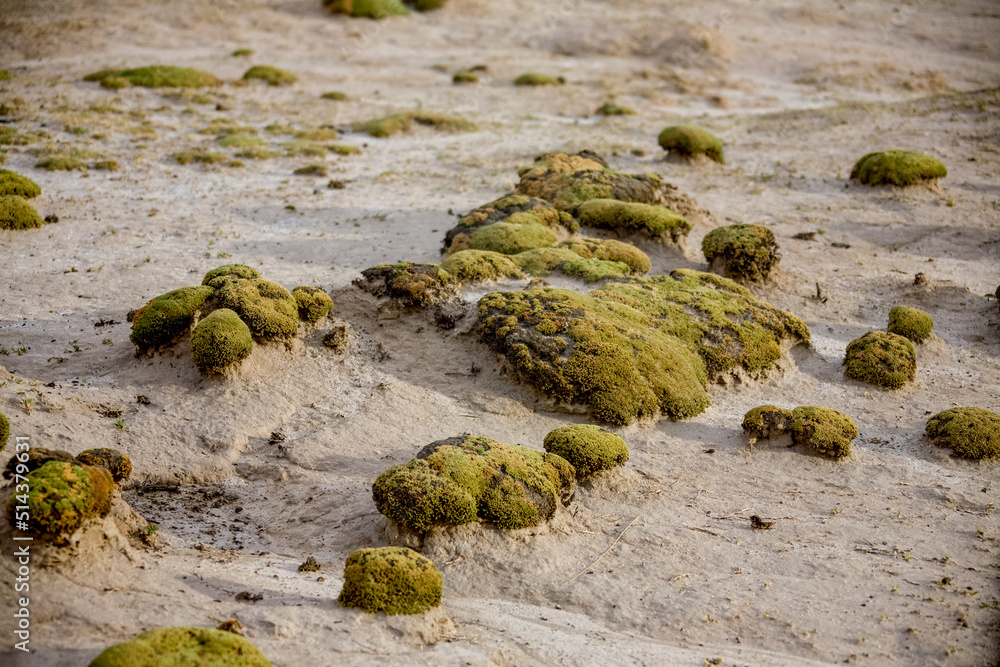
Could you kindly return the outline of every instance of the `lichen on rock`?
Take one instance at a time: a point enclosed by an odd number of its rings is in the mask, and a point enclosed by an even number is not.
[[[760,225],[746,224],[735,224],[714,229],[705,236],[702,243],[702,249],[711,269],[739,282],[767,281],[781,259],[773,232],[768,228]]]
[[[352,283],[377,298],[388,297],[407,307],[422,308],[453,297],[457,294],[457,285],[453,276],[436,264],[420,264],[402,261],[395,264],[378,265],[362,271],[362,277]]]
[[[565,459],[572,465],[579,479],[584,479],[605,470],[625,465],[629,458],[629,450],[624,440],[619,436],[594,425],[573,425],[555,429],[546,435],[544,441],[544,449]]]
[[[955,457],[974,460],[991,459],[1000,459],[1000,414],[978,407],[957,407],[936,414],[927,421],[925,432],[937,446],[951,449]]]
[[[88,667],[178,667],[182,666],[215,667],[271,667],[271,663],[249,640],[235,633],[217,629],[189,627],[169,627],[147,631],[129,641],[107,648],[90,663]]]
[[[383,612],[388,615],[405,614],[421,614],[440,604],[443,584],[442,575],[432,561],[409,548],[401,547],[362,548],[352,553],[345,563],[343,588],[337,600],[344,606],[360,608],[369,613]]]
[[[844,361],[844,374],[847,378],[891,389],[901,389],[906,383],[914,380],[916,375],[916,358],[914,346],[911,341],[904,337],[893,333],[874,331],[868,333],[853,341],[847,346]]]

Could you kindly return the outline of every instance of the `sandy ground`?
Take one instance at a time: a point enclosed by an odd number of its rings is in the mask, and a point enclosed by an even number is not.
[[[957,405],[1000,409],[1000,310],[992,295],[1000,279],[1000,13],[995,2],[679,2],[572,0],[557,4],[453,0],[441,11],[380,22],[327,16],[315,0],[36,2],[1,0],[0,66],[13,74],[0,88],[6,121],[44,141],[7,148],[5,167],[27,174],[44,188],[35,207],[60,221],[36,231],[1,233],[0,403],[16,434],[49,449],[116,447],[130,454],[136,469],[124,503],[75,550],[33,570],[31,656],[10,653],[14,574],[8,528],[0,532],[0,659],[4,664],[77,665],[146,629],[170,625],[211,626],[234,617],[275,665],[594,665],[803,665],[808,664],[995,665],[1000,657],[1000,467],[954,460],[922,435],[927,416]],[[358,547],[386,545],[394,538],[370,498],[373,478],[432,441],[467,431],[539,449],[549,429],[588,420],[579,406],[555,406],[511,380],[473,332],[472,316],[443,332],[426,312],[403,312],[350,286],[360,269],[391,260],[439,261],[442,236],[459,215],[511,189],[519,166],[548,150],[600,151],[622,172],[656,172],[712,212],[691,231],[686,254],[646,243],[657,274],[678,267],[705,268],[700,239],[716,224],[751,222],[771,226],[782,248],[781,273],[756,295],[805,319],[813,345],[795,348],[766,381],[713,387],[713,407],[693,420],[638,424],[619,430],[633,452],[627,467],[582,486],[570,507],[541,528],[509,532],[478,526],[431,532],[422,549],[445,573],[443,608],[418,619],[365,615],[337,605],[344,559]],[[289,288],[305,283],[328,289],[337,304],[330,320],[303,331],[293,347],[260,347],[234,378],[200,377],[184,344],[171,354],[135,359],[125,315],[157,294],[199,282],[204,271],[229,262],[248,263]],[[476,133],[449,134],[422,127],[384,140],[346,133],[361,155],[246,160],[246,167],[177,164],[171,153],[216,143],[198,131],[219,117],[244,125],[337,126],[415,107],[459,115],[478,124]],[[918,348],[918,380],[891,393],[843,379],[840,363],[848,341],[885,324],[896,304],[917,306],[934,316],[936,336]],[[775,441],[749,449],[738,425],[745,410],[763,403],[831,406],[853,417],[861,433],[848,460],[834,463]],[[946,162],[950,174],[935,187],[869,188],[846,181],[852,165],[864,153],[889,147],[927,152]],[[230,82],[202,96],[135,88],[111,92],[80,79],[97,68],[171,63],[205,69]],[[682,121],[702,123],[725,141],[727,165],[669,163],[655,143],[660,128]],[[120,171],[45,172],[30,151],[47,141],[91,149],[122,164]],[[251,63],[281,66],[301,77],[291,88],[233,84]],[[531,69],[566,77],[563,87],[523,90],[509,82]],[[335,322],[349,325],[353,344],[339,356],[320,342]],[[452,86],[451,72],[478,64],[489,67],[479,86]],[[160,524],[155,549],[124,539],[147,521]],[[636,116],[601,118],[592,114],[606,100],[633,106]],[[294,168],[325,161],[327,178],[291,176]],[[750,530],[752,513],[777,520],[771,531]],[[320,573],[296,572],[308,555],[325,565]],[[351,102],[320,100],[329,89],[348,92]],[[242,590],[263,595],[257,603],[235,600]],[[257,51],[249,60],[228,55],[241,46]]]

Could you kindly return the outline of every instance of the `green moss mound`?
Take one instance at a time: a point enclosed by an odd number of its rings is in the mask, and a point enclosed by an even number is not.
[[[858,436],[858,431],[852,419],[833,409],[819,406],[800,406],[793,410],[789,429],[792,435],[793,442],[835,459],[847,457],[850,453],[850,442]]]
[[[479,82],[479,77],[477,73],[469,70],[460,70],[453,75],[452,80],[453,84],[471,84]]]
[[[958,407],[941,412],[930,418],[926,425],[926,433],[932,440],[935,445],[951,449],[956,457],[975,460],[990,459],[1000,459],[1000,414],[979,407]]]
[[[157,88],[164,87],[187,88],[196,88],[221,85],[222,81],[207,72],[191,68],[162,65],[122,70],[104,70],[85,76],[84,81],[99,81],[103,86],[107,80],[111,84],[104,87],[121,87],[117,80],[123,80],[134,86]]]
[[[446,2],[446,0],[408,0],[408,4],[410,4],[418,11],[422,12],[435,10],[443,6]]]
[[[500,222],[478,228],[470,234],[469,248],[476,250],[490,251],[508,255],[513,255],[534,248],[555,246],[558,239],[550,228],[535,223],[519,224],[508,222]]]
[[[87,163],[79,158],[65,156],[63,157],[52,157],[41,160],[33,165],[37,168],[44,169],[47,171],[87,171]]]
[[[698,155],[703,155],[721,164],[725,163],[722,142],[713,134],[703,128],[691,125],[679,125],[665,128],[658,136],[658,143],[664,150],[682,157],[688,158]]]
[[[554,454],[540,452],[524,447],[500,443],[484,437],[466,434],[432,443],[423,448],[410,463],[392,467],[377,478],[373,486],[373,497],[379,511],[397,523],[421,534],[436,525],[458,525],[478,520],[489,522],[504,530],[535,526],[553,515],[559,503],[570,498],[574,487],[574,470],[566,460]]]
[[[651,268],[650,258],[641,250],[632,245],[611,239],[601,239],[580,237],[559,243],[558,247],[567,249],[586,259],[593,259],[624,263],[632,274],[642,275],[649,272]]]
[[[605,280],[623,278],[631,273],[629,266],[622,262],[581,258],[564,262],[559,269],[568,276],[579,278],[588,283],[595,283]]]
[[[133,317],[130,338],[131,342],[136,345],[140,353],[169,345],[188,332],[208,299],[214,294],[214,289],[206,286],[180,288],[156,297],[137,311]]]
[[[236,312],[225,308],[221,308],[211,313],[197,324],[192,333],[192,354],[195,365],[204,373],[218,374],[238,364],[252,353],[253,345],[251,331]]]
[[[755,299],[747,289],[718,275],[680,269],[668,275],[608,283],[589,294],[546,288],[517,292],[493,292],[479,301],[479,331],[481,340],[503,356],[514,375],[557,401],[588,403],[595,418],[619,426],[637,419],[664,416],[675,420],[699,414],[711,403],[705,388],[708,381],[739,369],[754,374],[765,372],[780,358],[782,340],[808,341],[809,332],[802,320]]]
[[[5,196],[16,195],[24,198],[29,199],[39,196],[41,192],[41,188],[32,180],[11,170],[4,169],[0,169],[0,196]]]
[[[0,411],[0,452],[4,449],[9,438],[10,430],[10,426],[8,418]]]
[[[228,155],[218,152],[209,151],[202,148],[196,149],[176,152],[171,155],[180,165],[186,165],[196,162],[200,162],[204,164],[226,163],[229,159]]]
[[[8,516],[14,526],[16,505],[27,505],[29,533],[41,539],[52,541],[60,541],[75,532],[88,518],[105,515],[109,512],[114,483],[110,474],[102,468],[59,461],[48,461],[28,475],[29,489],[27,503],[21,503],[15,495],[8,503]]]
[[[367,121],[354,123],[351,127],[352,131],[366,133],[374,137],[386,137],[403,132],[408,132],[415,124],[429,126],[439,131],[456,133],[461,132],[474,132],[477,128],[474,123],[460,118],[439,114],[418,111],[401,113]]]
[[[515,262],[528,274],[538,277],[546,277],[556,270],[560,269],[568,262],[572,262],[582,259],[579,255],[569,249],[556,247],[557,248],[536,248],[519,253],[511,258]]]
[[[260,271],[243,264],[228,264],[216,268],[208,272],[203,278],[202,285],[218,289],[226,283],[234,279],[240,279],[253,280],[261,277]]]
[[[235,312],[248,327],[254,336],[267,339],[296,336],[298,328],[298,304],[289,291],[279,284],[264,278],[228,280],[218,290],[216,294],[220,308],[227,308]]]
[[[536,72],[530,72],[518,76],[514,81],[514,86],[555,86],[564,84],[565,80],[562,76],[558,77]]]
[[[70,463],[81,463],[71,454],[63,450],[52,450],[40,447],[31,447],[28,452],[28,457],[26,461],[19,461],[16,456],[12,456],[7,463],[3,475],[3,479],[13,479],[16,474],[26,475],[36,470],[49,461],[54,461]]]
[[[410,262],[399,262],[395,264],[381,265],[364,270],[360,279],[356,279],[353,284],[376,297],[388,297],[407,307],[422,308],[453,297],[457,294],[457,286],[453,276],[436,264],[417,264]]]
[[[914,345],[903,336],[892,333],[873,331],[851,342],[847,347],[844,362],[844,374],[847,378],[891,389],[901,389],[906,383],[914,380],[916,375],[916,359]]]
[[[333,101],[347,101],[351,98],[345,93],[340,91],[332,91],[321,94],[320,98]]]
[[[299,317],[307,322],[314,323],[327,315],[333,306],[333,300],[325,291],[311,286],[296,286],[291,293],[298,305]]]
[[[889,311],[888,332],[902,336],[914,342],[922,342],[930,337],[934,323],[932,317],[924,311],[915,308],[904,306],[895,306]]]
[[[258,65],[250,68],[245,72],[242,78],[245,80],[261,80],[272,86],[287,85],[291,85],[297,81],[297,77],[290,72],[276,67],[264,65]]]
[[[750,409],[744,416],[742,423],[743,430],[750,439],[751,444],[760,439],[768,439],[781,436],[788,432],[793,416],[791,411],[772,405],[763,405]]]
[[[372,18],[378,20],[397,15],[405,16],[410,13],[406,6],[398,0],[324,0],[323,5],[332,13],[339,13],[348,14],[354,17]]]
[[[222,136],[217,140],[220,146],[226,148],[246,148],[259,147],[264,145],[264,140],[257,136],[250,134],[234,133],[236,134],[227,134]]]
[[[689,221],[668,208],[661,206],[599,198],[589,200],[580,204],[577,214],[582,225],[615,230],[622,232],[638,232],[655,239],[665,239],[669,237],[675,244],[687,235],[691,228]]]
[[[120,483],[127,480],[132,472],[132,464],[130,459],[126,454],[110,448],[97,448],[86,450],[77,455],[76,460],[83,464],[103,468],[110,473],[115,483]]]
[[[537,198],[520,195],[505,195],[505,196],[477,208],[460,218],[457,224],[445,234],[444,251],[448,254],[470,248],[471,236],[476,230],[496,223],[505,222],[512,224],[532,224],[544,226],[556,231],[563,230],[571,232],[576,230],[578,226],[570,215],[559,211],[549,203]]]
[[[595,114],[607,116],[628,115],[635,115],[636,111],[632,108],[610,103],[606,103],[596,110]]]
[[[520,278],[524,275],[517,264],[512,258],[496,252],[476,250],[462,250],[452,254],[441,264],[441,268],[460,282],[477,282],[495,280],[506,278]]]
[[[13,230],[21,230],[41,227],[44,222],[37,212],[26,199],[18,195],[0,195],[0,229]]]
[[[443,580],[442,575],[431,560],[410,549],[402,547],[360,548],[351,554],[345,564],[344,585],[338,599],[342,606],[360,608],[369,613],[383,612],[388,615],[407,614],[421,614],[441,604]]]
[[[107,648],[90,663],[89,667],[270,667],[271,663],[253,644],[243,637],[234,633],[215,629],[187,627],[170,627],[148,631],[127,642]]]
[[[922,153],[893,150],[870,153],[862,157],[853,167],[850,178],[872,186],[881,185],[889,185],[906,186],[947,177],[947,167],[937,159]]]
[[[240,48],[235,50],[231,53],[231,57],[247,57],[252,55],[255,53],[255,49],[246,48]]]
[[[579,479],[587,478],[599,472],[623,465],[629,460],[629,450],[624,440],[619,436],[594,425],[575,425],[558,428],[547,434],[544,440],[544,449],[565,459],[572,465]]]
[[[766,227],[750,224],[735,224],[714,229],[705,236],[702,243],[702,249],[711,269],[721,271],[726,277],[742,282],[766,281],[780,260],[777,243],[772,231]]]

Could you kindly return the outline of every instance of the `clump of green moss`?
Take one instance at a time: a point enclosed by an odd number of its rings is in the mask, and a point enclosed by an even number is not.
[[[272,86],[287,85],[291,85],[297,81],[297,77],[290,72],[273,66],[261,65],[250,67],[243,75],[243,80],[260,80]]]
[[[446,0],[407,0],[407,3],[413,6],[416,10],[421,12],[430,11],[440,8],[445,4]]]
[[[83,171],[87,170],[87,163],[77,157],[52,157],[41,160],[34,165],[36,168],[40,168],[49,171]]]
[[[13,496],[7,506],[10,523],[14,526],[16,506],[27,505],[29,532],[41,539],[52,541],[61,541],[76,531],[88,519],[95,516],[105,516],[110,509],[111,495],[114,489],[114,482],[108,471],[102,468],[58,461],[48,461],[28,475],[29,490],[26,504]]]
[[[120,170],[120,163],[114,160],[100,160],[91,165],[93,169],[107,171],[116,172]]]
[[[112,448],[96,448],[83,451],[75,459],[82,464],[103,468],[110,473],[115,483],[120,483],[128,479],[132,472],[132,464],[130,459],[127,455]]]
[[[16,474],[27,475],[50,461],[54,461],[70,463],[79,463],[73,455],[63,450],[52,450],[40,447],[31,447],[28,451],[28,457],[26,461],[19,461],[17,456],[10,457],[3,473],[4,479],[13,479]]]
[[[623,262],[581,258],[577,258],[563,263],[558,268],[568,276],[580,278],[588,283],[595,283],[605,280],[623,278],[631,273],[630,267]]]
[[[271,663],[250,641],[235,633],[217,629],[186,627],[171,627],[155,629],[141,634],[129,641],[107,648],[90,663],[89,667],[178,667],[185,665],[204,667],[271,667]]]
[[[958,407],[941,412],[930,418],[926,425],[926,433],[936,446],[952,449],[954,456],[973,460],[992,459],[1000,459],[1000,414],[979,407]]]
[[[546,86],[551,85],[555,86],[564,84],[565,80],[563,76],[555,77],[550,75],[534,72],[530,72],[518,76],[514,81],[514,86]]]
[[[332,13],[342,13],[349,14],[354,17],[363,17],[379,20],[396,15],[406,16],[410,13],[404,4],[398,0],[323,0],[323,5]]]
[[[344,585],[338,599],[342,606],[360,608],[369,613],[383,612],[388,615],[407,614],[421,614],[441,603],[443,577],[432,561],[412,550],[404,547],[361,548],[352,553],[345,564]]]
[[[170,156],[175,159],[178,164],[185,165],[195,162],[200,162],[206,164],[224,163],[230,159],[225,153],[209,151],[203,148],[197,148],[189,150],[174,153]]]
[[[119,82],[123,80],[134,86],[157,88],[163,87],[186,88],[196,88],[222,85],[222,81],[207,72],[191,68],[161,65],[147,67],[121,70],[117,69],[104,70],[85,76],[83,81],[98,81],[103,86],[111,88],[122,87]]]
[[[671,210],[662,206],[620,201],[613,199],[596,198],[579,204],[577,215],[582,225],[616,230],[623,232],[639,232],[656,239],[666,239],[668,235],[672,241],[677,243],[690,232],[691,224],[687,219]]]
[[[206,134],[215,135],[219,137],[226,135],[237,134],[244,134],[257,135],[257,129],[251,126],[239,125],[227,118],[218,118],[212,120],[207,127],[198,131],[199,134]]]
[[[254,280],[262,277],[260,272],[253,268],[243,264],[227,264],[216,268],[207,272],[203,278],[202,285],[214,288],[219,288],[226,283],[233,280],[239,279]]]
[[[302,285],[295,287],[291,293],[298,305],[299,317],[307,322],[314,323],[327,315],[333,306],[332,298],[324,291],[315,287]]]
[[[575,231],[579,226],[568,214],[562,213],[543,200],[522,195],[508,195],[483,205],[461,217],[456,225],[445,234],[444,251],[448,254],[470,248],[471,236],[476,230],[501,222],[517,225],[535,224],[557,230]]]
[[[328,145],[312,140],[297,139],[292,141],[283,143],[282,146],[285,151],[285,155],[289,157],[308,157],[321,158],[329,154],[330,148]]]
[[[610,239],[600,239],[584,237],[579,237],[560,243],[557,247],[567,249],[586,259],[592,259],[623,263],[627,265],[630,273],[641,275],[647,273],[651,270],[651,263],[648,255],[633,245]]]
[[[624,440],[619,436],[594,425],[573,425],[556,429],[547,434],[544,440],[544,449],[565,459],[572,465],[578,478],[582,479],[611,468],[624,465],[629,460],[629,450]]]
[[[29,199],[39,196],[41,192],[41,188],[32,180],[11,170],[4,169],[0,169],[0,196],[16,195],[24,198]]]
[[[407,307],[422,308],[453,297],[457,293],[456,282],[453,276],[436,264],[418,264],[402,261],[395,264],[381,265],[364,270],[361,278],[354,281],[355,285],[376,297],[387,297],[397,301]]]
[[[622,278],[633,273],[631,268],[626,262],[585,258],[566,248],[539,247],[523,251],[511,257],[526,273],[538,277],[545,277],[557,270],[569,276],[580,278],[586,282],[591,283],[613,278]]]
[[[347,101],[351,98],[345,93],[340,91],[331,91],[324,93],[320,96],[322,100],[323,99],[334,101]]]
[[[257,136],[249,134],[238,134],[227,134],[220,137],[218,142],[221,147],[228,148],[245,148],[258,147],[264,145],[264,140]]]
[[[297,139],[320,142],[336,140],[340,138],[340,134],[336,129],[329,127],[320,127],[301,130],[296,131],[293,136]]]
[[[718,275],[679,269],[668,275],[608,283],[588,294],[550,288],[488,294],[479,301],[479,337],[504,357],[516,376],[557,401],[589,403],[593,417],[615,425],[625,425],[638,418],[664,416],[674,419],[694,416],[710,405],[706,383],[738,369],[757,375],[767,370],[780,358],[782,340],[808,341],[809,332],[802,320],[755,299],[747,289]]]
[[[455,84],[471,84],[479,82],[479,77],[476,72],[468,70],[458,70],[453,76],[451,81]]]
[[[532,222],[524,224],[519,224],[511,222],[500,222],[475,229],[470,235],[469,249],[489,251],[510,255],[514,255],[529,249],[554,246],[558,240],[554,232],[548,227]]]
[[[0,81],[6,81],[10,80],[11,76],[8,70],[0,70]]]
[[[503,278],[520,278],[524,275],[514,260],[508,256],[495,252],[469,249],[455,252],[442,262],[441,268],[449,273],[459,282],[475,282],[491,280],[499,280]]]
[[[225,308],[219,308],[197,323],[192,333],[192,354],[195,365],[204,373],[218,374],[238,364],[252,353],[253,345],[251,331],[236,312]]]
[[[18,195],[0,195],[0,229],[13,230],[20,230],[41,227],[44,222],[37,212],[26,199]]]
[[[399,524],[422,534],[435,525],[458,525],[478,520],[491,522],[500,528],[513,529],[535,526],[552,516],[560,502],[568,501],[574,489],[574,470],[566,460],[554,454],[540,452],[524,447],[500,443],[484,437],[466,434],[432,443],[423,448],[409,463],[392,467],[378,477],[373,486],[373,497],[380,512]]]
[[[132,321],[130,339],[140,353],[169,345],[188,332],[206,302],[216,291],[211,287],[197,286],[177,289],[154,298],[134,314]]]
[[[596,110],[595,114],[607,116],[624,115],[635,115],[636,111],[632,108],[611,103],[606,103]]]
[[[687,158],[703,155],[721,164],[725,163],[722,143],[715,135],[701,127],[688,125],[666,127],[658,136],[658,142],[661,148],[671,153]]]
[[[742,282],[766,281],[780,260],[777,243],[772,231],[764,226],[749,224],[735,224],[714,229],[705,236],[702,243],[702,249],[711,270],[720,272],[727,277]]]
[[[330,151],[338,155],[346,156],[349,155],[353,155],[361,153],[361,150],[358,146],[346,144],[340,144],[334,145],[328,147]]]
[[[10,427],[8,418],[0,411],[0,452],[5,448],[10,432]]]
[[[232,309],[247,326],[254,336],[266,339],[295,336],[298,329],[298,304],[288,290],[279,284],[264,278],[229,280],[220,287],[216,294],[219,307]]]
[[[906,186],[947,177],[947,167],[937,159],[922,153],[893,150],[865,154],[853,167],[850,178],[872,186],[881,185],[889,185]]]
[[[858,431],[852,419],[833,409],[819,406],[801,406],[794,409],[789,427],[794,443],[808,448],[836,459],[847,457],[850,453],[850,442],[858,436]]]
[[[788,432],[792,419],[792,412],[788,410],[772,405],[763,405],[751,409],[743,416],[742,427],[749,439],[751,445],[760,439],[768,439],[781,436]]]
[[[329,174],[326,165],[320,164],[313,164],[298,168],[293,171],[293,175],[306,176],[314,176],[325,177]]]
[[[242,150],[236,153],[236,157],[247,159],[260,160],[266,160],[281,157],[281,153],[262,147],[254,147]],[[234,162],[231,166],[235,166]]]
[[[477,128],[474,123],[461,118],[438,114],[418,111],[395,114],[385,117],[352,124],[351,129],[356,132],[363,132],[375,137],[387,137],[402,132],[410,131],[414,123],[432,127],[437,130],[445,132],[474,132]]]
[[[914,342],[922,342],[930,336],[934,323],[932,317],[924,311],[915,308],[904,306],[895,306],[889,311],[888,332],[902,336]]]
[[[916,371],[916,356],[913,344],[903,336],[887,332],[873,331],[853,341],[847,346],[844,361],[844,375],[848,378],[891,389],[902,388],[906,383],[915,379]]]
[[[252,55],[256,52],[252,49],[248,48],[241,48],[234,50],[231,54],[232,57],[247,57]]]

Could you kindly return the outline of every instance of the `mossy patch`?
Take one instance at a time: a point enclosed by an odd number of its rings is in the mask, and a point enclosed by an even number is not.
[[[340,134],[336,129],[328,127],[320,127],[301,130],[294,132],[295,139],[319,142],[336,140],[340,138]]]
[[[205,164],[215,164],[227,162],[230,158],[224,153],[207,150],[203,148],[198,148],[174,153],[170,156],[176,160],[178,164],[185,165],[197,162]]]
[[[794,444],[803,446],[830,457],[840,459],[850,455],[850,442],[858,437],[858,431],[852,419],[833,409],[819,406],[801,406],[794,409],[789,427]]]
[[[97,448],[86,450],[77,455],[76,460],[83,464],[103,468],[109,472],[116,484],[127,480],[132,472],[132,464],[130,458],[122,452],[111,448]]]
[[[221,136],[218,140],[218,144],[224,148],[247,148],[263,146],[265,141],[260,137],[250,134],[234,133],[236,134],[228,134]]]
[[[191,68],[163,65],[121,70],[104,70],[85,76],[83,81],[99,81],[103,87],[115,88],[122,87],[119,81],[124,80],[130,85],[154,88],[168,87],[177,88],[196,88],[221,85],[222,81],[207,72]]]
[[[246,48],[241,48],[234,50],[231,54],[232,57],[247,57],[252,55],[255,53],[255,49]]]
[[[252,353],[253,343],[250,328],[242,321],[237,313],[225,308],[219,308],[197,323],[192,333],[192,354],[195,365],[204,373],[218,374],[238,364]]]
[[[346,93],[339,91],[331,91],[321,94],[320,98],[333,101],[347,101],[351,98]]]
[[[513,529],[535,526],[551,517],[559,504],[572,496],[575,474],[571,465],[561,457],[519,446],[500,443],[484,437],[466,434],[432,443],[423,448],[411,462],[393,467],[380,475],[373,485],[373,497],[379,511],[397,523],[421,534],[436,525],[458,525],[478,520],[492,523],[500,528]]]
[[[891,389],[898,389],[916,378],[916,359],[914,345],[903,336],[887,332],[873,331],[851,342],[847,347],[844,362],[844,374],[847,378]]]
[[[947,167],[937,159],[922,153],[894,150],[866,154],[853,167],[850,178],[872,186],[881,185],[906,186],[947,177]]]
[[[508,195],[483,205],[461,217],[456,225],[445,234],[444,251],[450,253],[469,248],[471,235],[478,229],[497,223],[504,222],[512,224],[536,224],[555,230],[575,231],[579,226],[568,214],[562,213],[543,200],[522,195]]]
[[[324,291],[315,287],[302,285],[295,287],[291,293],[298,305],[299,317],[307,322],[314,323],[327,315],[333,306],[332,298]]]
[[[586,259],[593,259],[624,263],[632,274],[642,275],[649,272],[651,268],[651,263],[647,254],[633,245],[610,239],[600,239],[584,237],[579,237],[560,243],[557,247],[567,249]]]
[[[270,667],[271,663],[249,640],[237,634],[217,629],[186,627],[157,628],[143,633],[129,641],[107,648],[90,663],[89,667],[178,667],[183,666],[214,667]]]
[[[453,297],[457,294],[456,283],[453,276],[436,264],[417,264],[410,262],[399,262],[395,264],[381,265],[364,270],[361,278],[355,280],[354,284],[372,295],[380,298],[388,297],[407,307],[422,308]]]
[[[932,317],[924,311],[915,308],[904,306],[895,306],[890,310],[888,324],[888,332],[902,336],[914,342],[922,342],[930,337],[934,323]]]
[[[10,432],[10,426],[8,418],[0,411],[0,452],[4,449],[8,440]]]
[[[44,222],[32,205],[24,198],[18,195],[0,195],[0,229],[11,230],[21,230],[41,227]]]
[[[34,164],[35,167],[49,171],[86,171],[88,167],[86,162],[78,158],[69,156],[57,156],[43,159]]]
[[[13,479],[16,474],[27,475],[50,461],[56,461],[76,464],[80,462],[71,454],[63,450],[52,450],[41,447],[31,447],[28,451],[28,457],[26,461],[19,461],[17,456],[12,456],[7,463],[3,475],[3,479]]]
[[[441,267],[455,278],[458,282],[477,282],[507,278],[520,278],[524,275],[514,260],[508,256],[495,252],[469,249],[455,252],[442,262]]]
[[[505,357],[514,374],[543,393],[561,402],[588,403],[594,418],[621,426],[639,418],[664,416],[675,420],[699,414],[711,403],[705,388],[709,380],[740,369],[754,375],[766,371],[780,358],[782,340],[807,341],[810,335],[803,321],[754,298],[748,290],[717,275],[679,269],[668,275],[610,283],[588,294],[550,288],[488,294],[479,301],[481,340]]]
[[[29,199],[39,196],[41,192],[40,186],[32,180],[11,170],[4,169],[0,169],[0,196],[5,196],[16,195],[24,198]]]
[[[537,72],[530,72],[518,76],[514,81],[514,86],[556,86],[565,84],[565,80],[562,76],[557,77]]]
[[[13,526],[17,505],[27,505],[29,533],[42,539],[53,541],[60,541],[75,532],[88,518],[106,515],[109,510],[114,483],[109,472],[102,468],[59,461],[48,461],[28,475],[29,490],[26,504],[12,497],[7,507],[9,517]]]
[[[787,433],[792,421],[792,412],[788,410],[772,405],[763,405],[750,409],[744,416],[741,427],[748,437],[751,445],[759,439],[768,439],[778,437]]]
[[[544,440],[544,449],[565,459],[572,465],[578,478],[583,479],[605,470],[624,465],[629,460],[629,450],[624,440],[619,436],[594,425],[573,425],[556,429],[547,434]]]
[[[361,150],[358,146],[347,144],[339,144],[335,145],[332,145],[328,147],[330,151],[338,155],[345,156],[360,154]]]
[[[287,289],[279,284],[264,278],[229,280],[219,288],[216,294],[219,307],[233,310],[248,327],[254,336],[266,339],[296,336],[298,328],[298,304]]]
[[[766,281],[781,259],[777,243],[772,231],[764,226],[749,224],[735,224],[714,229],[705,236],[702,243],[702,250],[712,270],[717,270],[727,277],[742,282]]]
[[[399,0],[323,0],[323,5],[332,13],[341,13],[348,14],[354,17],[361,17],[379,20],[393,16],[406,16],[410,13],[406,6]]]
[[[632,108],[611,103],[606,103],[594,111],[596,115],[610,116],[625,115],[635,115],[636,111]]]
[[[227,282],[236,279],[240,279],[253,280],[261,277],[260,271],[243,264],[228,264],[216,268],[207,272],[203,278],[202,285],[218,288]]]
[[[440,604],[443,581],[442,575],[432,561],[410,549],[402,547],[362,548],[352,553],[346,561],[344,572],[344,585],[338,599],[342,606],[360,608],[369,613],[383,612],[388,615],[407,614],[420,614]]]
[[[951,449],[956,457],[975,460],[990,459],[1000,459],[1000,414],[979,407],[958,407],[941,412],[930,418],[926,425],[926,433],[932,440],[935,445]]]
[[[260,160],[265,160],[280,157],[282,154],[276,151],[261,147],[254,147],[242,150],[236,153],[236,157],[245,159]],[[231,166],[236,166],[234,162]]]
[[[669,237],[671,241],[677,243],[690,232],[691,224],[686,218],[663,206],[621,201],[613,199],[595,198],[581,203],[577,210],[577,215],[582,225],[615,230],[621,232],[638,232],[655,239],[665,239]]]
[[[491,251],[509,255],[513,255],[529,249],[554,246],[558,240],[554,232],[549,228],[536,223],[520,224],[509,222],[499,222],[476,229],[470,234],[469,249]]]
[[[460,70],[455,72],[452,78],[452,82],[455,84],[473,84],[479,82],[479,77],[477,73],[469,70]]]
[[[293,171],[293,175],[302,176],[312,176],[325,177],[329,174],[326,165],[320,164],[313,164],[298,168]]]
[[[293,74],[283,69],[272,66],[264,65],[257,65],[248,69],[243,75],[242,80],[260,80],[272,86],[287,85],[291,85],[297,81],[297,77]]]
[[[446,2],[446,0],[407,0],[407,3],[413,6],[417,11],[422,12],[431,11],[442,7]]]
[[[721,164],[725,163],[722,142],[713,134],[703,128],[691,125],[679,125],[665,128],[658,136],[658,142],[661,148],[668,152],[682,157],[689,158],[699,155],[703,155]]]
[[[177,289],[154,298],[133,315],[130,339],[140,353],[170,345],[188,332],[208,299],[216,292],[212,287],[196,286]]]
[[[408,132],[414,124],[429,126],[439,131],[455,133],[476,131],[477,127],[471,122],[461,118],[440,114],[418,111],[413,112],[405,112],[367,121],[354,123],[351,127],[352,131],[366,133],[374,137],[386,137],[403,132]]]

